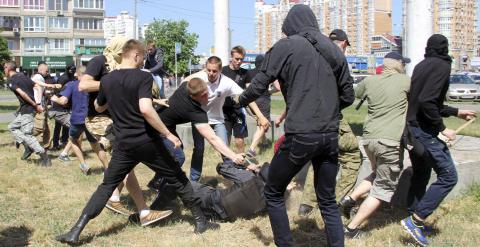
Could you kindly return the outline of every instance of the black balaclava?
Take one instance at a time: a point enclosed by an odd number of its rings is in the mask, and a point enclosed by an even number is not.
[[[448,46],[449,46],[448,41],[448,39],[444,36],[440,34],[434,34],[428,39],[426,48],[425,49],[425,57],[437,57],[442,59],[451,63],[452,62],[452,58],[448,55],[449,51]]]
[[[258,69],[260,68],[263,62],[265,57],[262,55],[258,55],[257,57],[256,55],[255,62],[255,68]]]

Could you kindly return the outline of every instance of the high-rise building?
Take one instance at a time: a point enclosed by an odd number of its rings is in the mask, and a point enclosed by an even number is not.
[[[257,0],[255,7],[256,14],[255,18],[257,39],[256,44],[257,52],[262,53],[266,52],[272,45],[282,37],[281,26],[290,8],[297,3],[302,3],[310,6],[317,18],[318,24],[321,32],[327,35],[334,29],[342,29],[348,34],[351,45],[347,50],[347,54],[362,55],[368,55],[372,53],[372,43],[374,36],[383,35],[390,35],[392,31],[391,11],[392,7],[391,0],[289,0],[280,0],[278,4],[265,4],[263,0]]]
[[[105,17],[104,26],[104,33],[107,44],[113,37],[120,36],[125,37],[129,39],[135,38],[135,17],[129,15],[128,11],[122,11],[119,16],[111,17]]]
[[[94,55],[101,52],[106,44],[103,35],[104,0],[0,0],[0,35],[8,40],[8,48],[12,52],[13,58],[23,70],[32,70],[36,68],[38,61],[46,61],[49,65],[51,71],[64,70],[66,65],[73,62],[87,61]]]
[[[477,39],[477,19],[476,15],[477,7],[477,0],[434,0],[434,22],[434,33],[439,33],[448,38],[450,54],[454,60],[452,67],[456,70],[463,70],[468,69],[471,59],[478,54],[475,50]]]

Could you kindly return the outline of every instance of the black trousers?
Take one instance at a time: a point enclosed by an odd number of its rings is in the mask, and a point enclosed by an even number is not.
[[[131,170],[140,162],[145,164],[157,174],[163,177],[173,187],[185,206],[189,208],[200,204],[200,199],[194,196],[192,187],[188,179],[164,145],[162,140],[156,140],[144,144],[129,150],[120,150],[114,147],[111,160],[107,169],[104,174],[104,180],[98,187],[83,210],[83,214],[87,214],[90,219],[95,218],[102,210],[115,189],[124,179]]]

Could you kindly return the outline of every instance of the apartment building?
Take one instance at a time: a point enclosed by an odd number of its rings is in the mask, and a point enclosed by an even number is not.
[[[113,38],[117,36],[121,36],[130,39],[135,38],[135,16],[130,16],[128,11],[122,11],[119,16],[111,17],[105,17],[104,24],[104,36],[107,43]]]
[[[26,71],[35,69],[38,61],[46,61],[49,65],[51,71],[63,71],[66,65],[75,62],[76,64],[85,63],[94,56],[101,53],[105,45],[103,26],[104,14],[104,0],[0,0],[0,35],[6,38],[14,60]]]
[[[318,24],[321,32],[327,35],[334,29],[341,28],[348,34],[351,45],[347,50],[347,54],[352,55],[368,55],[372,54],[372,45],[373,37],[381,35],[385,36],[391,34],[392,30],[392,21],[391,17],[392,5],[391,0],[281,0],[276,4],[267,4],[262,0],[257,0],[255,4],[256,38],[256,46],[257,52],[262,53],[266,52],[272,45],[282,37],[281,30],[281,26],[286,15],[291,7],[295,4],[300,3],[309,5],[317,17]]]
[[[466,70],[470,68],[471,59],[477,55],[477,51],[475,49],[477,45],[477,18],[476,14],[478,6],[477,5],[477,0],[434,0],[434,11],[433,15],[434,19],[434,33],[440,33],[447,37],[449,41],[449,46],[450,54],[454,60],[452,66],[453,70]]]

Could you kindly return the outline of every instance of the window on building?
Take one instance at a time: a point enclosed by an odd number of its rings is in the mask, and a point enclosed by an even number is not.
[[[70,40],[68,39],[50,39],[48,40],[49,48],[49,52],[52,53],[67,53],[71,52],[70,45]]]
[[[20,17],[16,16],[0,16],[0,29],[6,31],[13,31],[13,28],[19,28],[20,26]]]
[[[53,30],[58,29],[67,29],[69,28],[69,24],[68,20],[70,20],[66,17],[49,17],[49,28]]]
[[[49,4],[48,10],[66,10],[68,9],[68,5],[67,0],[49,0],[48,4]]]
[[[20,50],[19,43],[19,41],[18,40],[14,40],[8,39],[7,41],[7,45],[9,50]]]
[[[18,1],[19,0],[0,0],[0,6],[13,7],[17,7],[19,6]]]
[[[78,39],[75,39],[75,45],[78,46],[105,46],[106,44],[105,39],[101,38],[82,38]]]
[[[25,38],[24,41],[24,52],[34,53],[37,52],[37,53],[46,51],[45,50],[45,39],[43,38]]]
[[[44,32],[45,30],[45,26],[44,17],[37,17],[27,16],[25,17],[24,18],[24,31],[27,32]]]
[[[45,8],[45,4],[44,0],[24,0],[24,9],[27,10],[44,10]]]
[[[78,8],[95,9],[103,9],[103,4],[104,0],[74,0],[74,8]]]
[[[99,30],[103,29],[103,21],[102,19],[84,18],[75,18],[74,23],[74,29],[78,29],[95,30]]]

